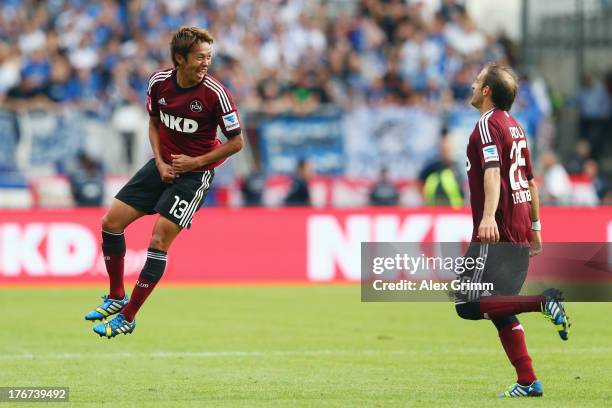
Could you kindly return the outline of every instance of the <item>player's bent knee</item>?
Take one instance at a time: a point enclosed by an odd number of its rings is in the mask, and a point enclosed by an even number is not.
[[[169,240],[165,238],[163,234],[154,233],[151,238],[149,245],[150,248],[154,248],[163,251],[168,251],[170,245],[170,241]]]
[[[111,217],[110,217],[109,213],[107,213],[102,217],[101,221],[101,225],[103,230],[109,232],[122,232],[123,230],[123,226]]]
[[[463,319],[472,320],[479,320],[483,318],[480,312],[480,307],[478,302],[470,302],[456,305],[456,311],[459,317]]]

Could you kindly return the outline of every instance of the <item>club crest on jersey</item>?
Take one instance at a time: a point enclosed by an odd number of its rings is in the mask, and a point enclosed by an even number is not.
[[[498,148],[494,145],[489,145],[491,146],[487,146],[482,149],[485,163],[487,162],[494,161],[499,161],[499,157],[497,149]]]
[[[223,116],[222,117],[226,130],[229,131],[238,128],[240,125],[238,118],[235,112],[230,113]]]
[[[202,110],[202,104],[198,99],[191,101],[190,106],[191,111],[196,112],[201,112]]]
[[[179,132],[188,133],[195,133],[198,129],[198,122],[192,119],[178,117],[165,113],[160,110],[160,118],[162,123],[168,128]]]

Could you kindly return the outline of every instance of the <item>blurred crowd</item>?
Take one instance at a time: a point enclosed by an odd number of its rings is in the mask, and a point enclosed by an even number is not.
[[[48,111],[77,108],[101,119],[109,119],[121,106],[143,106],[150,73],[170,65],[168,42],[172,32],[182,25],[206,27],[216,38],[212,73],[230,88],[250,127],[261,118],[286,114],[300,115],[350,109],[359,106],[399,105],[424,107],[441,113],[455,105],[469,102],[472,80],[485,62],[496,61],[513,66],[517,65],[516,46],[502,33],[491,35],[479,30],[461,0],[420,1],[416,0],[268,0],[101,0],[3,0],[0,5],[0,104],[12,110],[41,108]],[[570,166],[580,165],[578,172],[602,179],[597,196],[602,200],[608,193],[607,184],[598,171],[598,161],[610,136],[610,88],[601,87],[598,82],[586,78],[577,100],[581,116],[581,135],[584,146]],[[545,115],[551,112],[546,93],[527,86],[521,88],[518,106],[528,100],[539,100]],[[549,169],[560,162],[552,152],[542,157],[542,169]],[[464,194],[455,189],[451,202]],[[551,202],[565,202],[551,193]],[[129,129],[125,132],[127,141],[133,132]]]
[[[437,104],[467,99],[473,77],[484,61],[499,60],[513,65],[515,58],[512,43],[503,36],[491,36],[479,31],[459,0],[444,0],[435,8],[431,2],[395,0],[332,1],[280,0],[263,1],[251,0],[159,0],[155,1],[93,0],[5,0],[0,7],[0,98],[9,98],[13,105],[40,103],[47,108],[54,103],[77,105],[99,115],[108,114],[115,106],[125,103],[143,103],[150,72],[169,65],[168,42],[172,31],[181,25],[194,25],[208,28],[216,38],[216,54],[213,73],[230,87],[243,110],[269,115],[288,113],[308,114],[328,104],[339,107],[349,107],[355,104]]]
[[[554,150],[545,150],[540,154],[538,170],[542,178],[542,200],[545,204],[568,205],[612,205],[612,186],[609,181],[612,174],[612,69],[599,78],[591,73],[586,73],[575,96],[567,102],[574,105],[578,114],[578,136],[573,150],[564,162]]]

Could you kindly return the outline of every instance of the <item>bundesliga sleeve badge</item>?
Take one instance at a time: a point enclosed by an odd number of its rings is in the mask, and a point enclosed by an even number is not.
[[[238,128],[240,125],[238,118],[235,112],[232,112],[223,116],[222,115],[223,122],[226,130],[229,131]]]
[[[497,147],[498,146],[492,145],[483,148],[482,150],[485,163],[493,161],[499,161],[499,157]]]

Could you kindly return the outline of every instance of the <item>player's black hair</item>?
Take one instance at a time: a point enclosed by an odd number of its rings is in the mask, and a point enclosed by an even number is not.
[[[492,101],[494,106],[505,111],[509,111],[511,108],[517,93],[517,80],[515,75],[509,68],[493,63],[491,63],[486,66],[487,69],[483,81],[482,87],[489,86],[492,92]]]
[[[197,43],[206,42],[213,45],[214,38],[207,30],[196,27],[191,27],[181,26],[174,34],[170,43],[170,52],[174,67],[178,67],[178,63],[175,54],[180,54],[186,59],[193,46]]]

